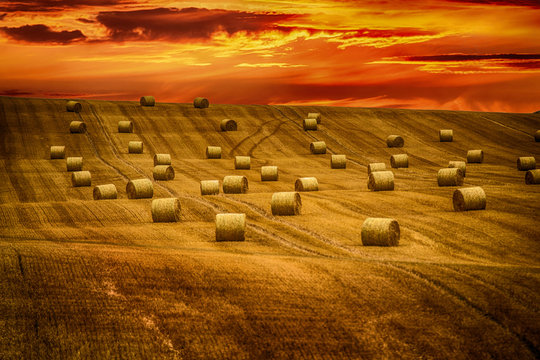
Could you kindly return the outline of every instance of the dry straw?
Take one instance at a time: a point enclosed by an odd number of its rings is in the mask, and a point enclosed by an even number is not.
[[[345,169],[346,167],[347,160],[346,155],[332,155],[331,158],[331,168],[334,169]]]
[[[130,121],[119,121],[118,124],[118,132],[121,133],[132,133],[133,131],[133,123]]]
[[[79,102],[71,100],[66,103],[66,110],[69,112],[73,112],[78,113],[82,110],[82,106]]]
[[[438,186],[461,186],[463,183],[463,177],[461,169],[457,168],[444,168],[439,170],[437,176]]]
[[[154,166],[161,165],[171,165],[171,158],[170,154],[155,154],[153,159],[154,163]]]
[[[271,210],[273,215],[282,215],[284,216],[299,215],[301,211],[302,204],[300,194],[297,192],[279,192],[272,195],[271,204]]]
[[[447,129],[443,130],[439,130],[439,134],[440,142],[452,142],[453,140],[453,130]]]
[[[143,106],[155,106],[155,98],[152,96],[142,96],[140,99],[140,105]]]
[[[70,124],[70,132],[73,133],[84,133],[86,130],[86,125],[84,122],[80,121],[72,121]]]
[[[244,241],[245,239],[246,215],[238,213],[232,213],[228,214],[216,214],[216,241]]]
[[[175,172],[172,166],[170,165],[158,165],[154,167],[153,172],[153,176],[154,180],[161,180],[166,181],[173,180],[175,176]]]
[[[486,208],[486,195],[484,191],[481,187],[470,187],[468,188],[463,188],[455,190],[453,194],[453,206],[455,211],[482,210]]]
[[[91,186],[91,173],[88,171],[76,171],[71,173],[71,178],[73,186],[76,187]]]
[[[308,113],[307,118],[317,119],[316,120],[318,125],[319,124],[321,123],[321,114],[319,113]]]
[[[148,179],[137,179],[129,181],[126,187],[126,192],[129,199],[152,198],[153,194],[153,186],[152,182]]]
[[[118,195],[116,186],[113,184],[108,184],[104,185],[99,185],[94,187],[93,192],[93,196],[94,200],[114,199],[118,199],[117,198]]]
[[[525,179],[525,183],[528,185],[536,184],[540,184],[540,169],[536,169],[534,170],[530,170],[526,172]]]
[[[68,172],[75,171],[81,171],[83,167],[83,158],[81,157],[67,157],[66,160],[66,167]]]
[[[178,222],[180,219],[181,207],[180,202],[178,198],[161,198],[152,200],[151,209],[152,216],[153,222]]]
[[[221,154],[222,152],[221,147],[215,146],[208,146],[206,150],[206,155],[207,159],[221,159]]]
[[[400,228],[398,223],[396,220],[388,218],[368,218],[362,223],[361,234],[361,238],[363,246],[398,246],[400,237]]]
[[[394,190],[394,175],[392,171],[376,171],[378,172],[373,172],[369,174],[368,183],[368,189],[375,191],[389,191]]]
[[[65,146],[51,146],[50,149],[50,159],[64,159],[65,157]]]
[[[524,171],[536,169],[536,162],[534,157],[519,157],[517,160],[517,169],[520,171]]]
[[[316,142],[312,142],[310,145],[310,150],[312,154],[325,154],[326,152],[326,145],[324,141],[318,141]]]
[[[295,191],[303,192],[306,191],[317,191],[319,190],[318,186],[318,182],[316,178],[314,177],[305,177],[301,178],[298,178],[295,182]]]
[[[390,159],[391,167],[394,168],[408,168],[409,165],[408,156],[407,154],[397,154],[395,155],[391,155]]]
[[[540,130],[537,130],[535,133],[534,138],[535,136],[535,142],[540,142]]]
[[[312,118],[308,118],[303,120],[303,129],[306,131],[313,131],[317,130],[317,120]]]
[[[386,167],[385,163],[370,163],[367,168],[368,172],[368,175],[372,173],[373,172],[382,171],[386,171]]]
[[[397,148],[405,146],[404,145],[404,140],[401,136],[397,135],[389,135],[386,140],[388,148],[389,147],[397,147]]]
[[[208,108],[209,106],[209,100],[203,97],[196,97],[193,102],[194,107],[197,108]]]
[[[221,131],[237,131],[237,124],[235,120],[229,119],[222,119],[220,123],[220,127]]]
[[[261,181],[277,181],[279,176],[278,173],[278,167],[276,166],[262,166],[261,169]]]
[[[223,192],[227,194],[243,194],[247,192],[248,188],[248,179],[244,176],[238,176],[230,175],[224,177],[222,184],[223,188]]]
[[[449,161],[448,168],[459,168],[462,172],[463,177],[466,177],[466,165],[465,161]]]
[[[249,170],[250,168],[250,157],[248,156],[236,156],[235,159],[234,163],[235,169],[239,170]]]
[[[220,189],[219,180],[201,180],[200,185],[201,195],[215,195],[219,194]]]
[[[143,153],[143,142],[141,141],[130,141],[128,144],[128,152],[130,153],[139,154]]]
[[[482,163],[484,155],[482,150],[469,150],[467,153],[467,162],[470,163]]]

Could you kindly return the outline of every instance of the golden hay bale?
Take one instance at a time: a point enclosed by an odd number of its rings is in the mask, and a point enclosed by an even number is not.
[[[443,130],[440,130],[439,133],[440,142],[452,142],[453,140],[453,130],[447,129]]]
[[[152,200],[151,209],[152,216],[153,222],[178,222],[180,219],[181,207],[180,202],[178,198],[161,198]]]
[[[375,191],[389,191],[394,190],[394,175],[392,171],[376,171],[378,172],[373,172],[369,174],[368,183],[368,189]]]
[[[128,153],[140,154],[143,153],[143,142],[141,141],[130,141],[128,144]]]
[[[370,163],[367,168],[368,172],[368,175],[372,173],[373,172],[382,171],[386,171],[386,167],[385,163]]]
[[[78,113],[82,110],[82,106],[79,102],[71,100],[66,103],[66,110],[69,112],[73,112]]]
[[[215,195],[219,194],[220,189],[219,180],[201,180],[200,185],[201,195]]]
[[[221,131],[237,131],[237,124],[235,120],[229,119],[222,119],[220,123],[220,127]]]
[[[262,166],[261,169],[261,181],[277,181],[279,176],[278,173],[278,167],[276,166]]]
[[[148,179],[137,179],[135,180],[130,180],[126,186],[126,192],[129,199],[153,198],[153,186],[152,182]]]
[[[469,150],[467,153],[467,163],[482,163],[484,155],[482,150]]]
[[[154,166],[161,165],[171,165],[171,158],[170,154],[155,154],[153,159],[154,163]]]
[[[527,185],[536,184],[540,184],[540,169],[533,169],[535,170],[530,170],[526,172],[525,178],[525,182]]]
[[[71,178],[73,186],[76,187],[91,186],[91,173],[88,171],[76,171],[71,173]]]
[[[407,154],[397,154],[395,155],[391,155],[390,159],[391,167],[394,168],[408,168],[409,165],[408,156]]]
[[[535,133],[534,138],[535,136],[535,142],[540,142],[540,130],[537,130]]]
[[[222,152],[221,147],[215,146],[208,146],[206,150],[206,155],[207,159],[221,159],[221,154]]]
[[[73,133],[84,133],[86,130],[86,125],[84,122],[80,121],[72,121],[70,124],[70,132]]]
[[[239,169],[248,170],[250,169],[250,157],[248,156],[235,156],[235,160],[234,165],[235,165],[235,169]]]
[[[517,160],[517,169],[520,171],[524,171],[536,169],[536,162],[534,157],[519,157]]]
[[[307,191],[318,191],[318,182],[316,178],[314,177],[304,177],[302,178],[298,178],[295,182],[295,191],[300,191],[298,192]]]
[[[297,192],[279,192],[273,194],[271,200],[271,210],[273,215],[283,215],[287,216],[292,215],[299,215],[301,211],[302,204],[300,194]]]
[[[132,133],[133,131],[133,123],[130,121],[119,121],[118,124],[118,132],[121,133]]]
[[[94,200],[113,199],[117,199],[118,194],[116,186],[113,184],[107,184],[105,185],[99,185],[94,187],[93,192],[93,196]]]
[[[449,161],[448,168],[459,168],[461,171],[464,178],[466,175],[466,165],[465,161]]]
[[[73,171],[81,171],[83,167],[83,158],[81,157],[67,157],[66,160],[66,167],[68,172]]]
[[[310,145],[310,150],[312,154],[325,154],[326,152],[326,145],[324,141],[318,141],[316,142],[312,142]]]
[[[65,158],[65,146],[51,146],[50,149],[50,159],[61,159]]]
[[[153,172],[153,176],[154,180],[161,180],[166,181],[173,180],[175,176],[175,172],[172,166],[170,165],[158,165],[154,167]]]
[[[389,147],[403,147],[404,145],[404,140],[401,136],[397,135],[389,135],[386,140],[388,148]]]
[[[246,215],[242,213],[231,213],[227,214],[216,214],[216,241],[244,241],[245,239]]]
[[[331,158],[331,168],[334,169],[345,169],[346,167],[347,160],[346,155],[332,155]]]
[[[321,114],[319,113],[308,113],[307,118],[317,119],[316,120],[318,125],[319,124],[321,123]]]
[[[461,186],[463,183],[463,177],[461,169],[457,168],[444,168],[439,170],[437,176],[438,186]]]
[[[463,188],[455,190],[453,194],[453,206],[455,211],[481,210],[486,208],[486,195],[484,191],[481,187],[470,187],[468,188]]]
[[[208,99],[201,97],[196,97],[194,100],[193,104],[195,108],[207,108],[209,107],[209,103]]]
[[[306,131],[316,131],[317,129],[317,120],[315,119],[308,118],[303,120],[303,129]]]
[[[155,106],[155,98],[152,96],[142,96],[140,99],[140,105],[143,106]]]
[[[230,175],[224,177],[222,184],[223,188],[223,192],[227,194],[242,194],[247,192],[248,188],[248,179],[244,176],[238,176]]]
[[[362,223],[361,234],[361,238],[363,246],[398,246],[400,235],[400,230],[398,222],[396,220],[388,218],[368,218]]]

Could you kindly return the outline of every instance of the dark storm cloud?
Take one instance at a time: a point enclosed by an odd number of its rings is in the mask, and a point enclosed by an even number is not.
[[[0,27],[0,31],[4,33],[8,37],[14,40],[32,43],[43,43],[66,44],[78,41],[85,40],[86,36],[79,30],[75,30],[69,31],[65,30],[61,31],[57,31],[51,30],[48,26],[41,24],[35,25],[26,25],[19,27]]]

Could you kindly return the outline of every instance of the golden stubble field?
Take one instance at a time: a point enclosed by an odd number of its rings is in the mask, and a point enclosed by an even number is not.
[[[518,156],[534,156],[540,161],[540,146],[532,136],[540,127],[539,114],[516,114],[353,108],[243,105],[212,105],[206,109],[195,109],[192,104],[158,104],[154,107],[142,107],[136,102],[82,101],[81,113],[66,113],[65,100],[0,97],[0,359],[94,358],[217,359],[346,359],[424,358],[443,359],[532,359],[540,357],[540,185],[525,185],[524,173],[515,169]],[[152,178],[154,153],[170,153],[176,176],[173,181],[154,181],[154,198],[179,197],[183,213],[179,223],[152,223],[150,199],[128,200],[124,189],[129,179]],[[454,213],[451,198],[455,187],[437,187],[437,171],[451,160],[464,160],[468,149],[482,149],[485,154],[484,164],[468,164],[464,186],[483,186],[487,197],[487,210]],[[270,213],[270,198],[275,191],[293,191],[296,177],[317,176],[320,192],[301,193],[303,206],[300,216],[278,217]],[[396,218],[402,230],[399,247],[363,247],[360,239],[361,224],[368,217]],[[388,162],[391,154],[408,153],[410,168],[394,170],[396,191],[370,192],[367,188],[367,163]],[[246,242],[215,242],[215,214],[224,212],[238,212],[247,214]],[[248,194],[200,196],[199,181],[242,173],[250,181]],[[66,145],[66,156],[83,156],[85,169],[92,172],[92,187],[73,188],[65,160],[49,160],[50,145]],[[117,200],[93,201],[93,185],[114,183],[120,192]],[[304,132],[301,123],[308,112],[320,112],[323,118],[318,131]],[[259,170],[262,165],[279,166],[279,182],[261,182]],[[223,160],[205,160],[205,149],[209,144],[223,147]],[[347,169],[330,169],[330,154],[347,154]],[[251,155],[251,170],[234,170],[234,155]],[[309,143],[323,139],[329,148],[326,155],[310,155]],[[220,132],[218,126],[224,117],[238,121],[238,132]],[[404,148],[387,148],[385,141],[390,133],[404,136]],[[69,134],[69,122],[82,119],[88,126],[85,134]],[[144,154],[128,154],[127,144],[134,139],[144,141]],[[439,143],[438,129],[454,129],[454,142]],[[118,133],[117,125],[120,120],[132,120],[135,133]]]

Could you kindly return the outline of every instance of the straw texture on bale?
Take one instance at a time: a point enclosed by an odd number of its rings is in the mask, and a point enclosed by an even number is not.
[[[281,215],[286,216],[299,215],[301,211],[302,204],[300,194],[297,192],[279,192],[273,194],[271,200],[271,210],[273,215]]]
[[[321,123],[321,114],[319,113],[308,113],[307,118],[317,119],[316,120],[318,125],[319,124]]]
[[[76,187],[91,186],[91,173],[88,171],[76,171],[71,173],[71,178],[73,186]]]
[[[404,140],[401,136],[397,135],[389,135],[386,140],[388,148],[389,147],[403,147],[404,145]]]
[[[397,154],[395,155],[391,155],[390,159],[391,167],[394,168],[408,168],[409,165],[408,156],[407,154]]]
[[[141,141],[130,141],[128,144],[128,152],[131,153],[138,154],[143,153],[143,142]]]
[[[310,145],[310,150],[312,154],[325,154],[326,152],[326,145],[324,141],[318,141],[316,142],[312,142]]]
[[[195,108],[208,108],[209,106],[209,100],[203,97],[196,97],[194,100],[193,104]]]
[[[244,176],[238,176],[230,175],[224,177],[222,184],[223,188],[223,192],[229,194],[242,194],[247,192],[248,188],[248,179]]]
[[[80,121],[72,121],[70,124],[70,132],[73,133],[84,133],[86,130],[86,125],[84,122]]]
[[[331,158],[331,168],[334,169],[345,169],[346,167],[347,160],[346,155],[332,155]]]
[[[279,178],[278,171],[278,167],[276,166],[262,166],[261,169],[261,181],[278,181],[278,176]]]
[[[463,177],[466,177],[466,162],[464,161],[449,161],[448,168],[459,168],[462,172]]]
[[[482,150],[469,150],[467,153],[467,162],[470,163],[482,163],[484,155]]]
[[[132,133],[133,131],[133,123],[130,121],[119,121],[118,124],[118,132],[121,133]]]
[[[301,178],[298,178],[295,182],[295,191],[303,192],[304,191],[317,191],[319,190],[318,186],[318,182],[316,178],[314,177],[305,177]]]
[[[200,185],[201,195],[215,195],[219,194],[220,189],[219,180],[201,180]]]
[[[537,130],[535,133],[534,138],[535,136],[535,142],[540,142],[540,130]]]
[[[519,157],[517,160],[517,169],[520,171],[524,171],[536,169],[536,162],[534,157]]]
[[[386,167],[385,163],[370,163],[367,168],[368,172],[368,175],[372,173],[373,172],[382,171],[386,171]]]
[[[536,169],[534,170],[530,170],[526,172],[525,177],[525,182],[527,185],[536,184],[540,184],[540,169]]]
[[[206,157],[209,159],[221,159],[221,154],[222,152],[221,147],[215,146],[208,146],[206,150]]]
[[[170,165],[158,165],[154,167],[153,172],[153,176],[154,180],[161,180],[166,181],[173,180],[175,176],[175,172],[172,166]]]
[[[126,186],[126,192],[129,199],[153,198],[153,186],[152,182],[148,179],[137,179],[135,180],[130,180]]]
[[[161,165],[171,165],[171,158],[170,154],[155,154],[153,159],[154,163],[154,166]]]
[[[152,96],[142,96],[140,99],[140,105],[143,106],[155,106],[155,98]]]
[[[73,171],[81,171],[83,167],[83,158],[81,157],[67,157],[66,160],[66,167],[68,172]]]
[[[248,156],[236,156],[234,161],[235,169],[240,170],[238,169],[249,170],[250,168],[250,157]]]
[[[376,171],[378,172],[373,172],[369,174],[368,183],[368,189],[375,191],[389,191],[394,190],[394,175],[392,171]]]
[[[93,196],[94,200],[114,199],[118,199],[117,198],[118,195],[116,186],[113,184],[108,184],[104,185],[99,185],[94,187],[93,192]]]
[[[180,219],[181,207],[180,202],[178,198],[161,198],[152,200],[151,209],[152,216],[153,222],[178,222]]]
[[[66,110],[69,112],[73,112],[78,113],[82,110],[82,106],[79,102],[70,100],[66,104]]]
[[[317,121],[316,119],[308,118],[303,120],[303,129],[306,131],[313,131],[317,130]]]
[[[453,130],[447,129],[443,130],[440,130],[439,133],[440,142],[452,142],[453,140]]]
[[[455,190],[453,194],[453,206],[455,211],[482,210],[486,208],[486,195],[484,191],[481,187],[470,187],[468,188],[463,188]]]
[[[400,237],[400,230],[398,222],[396,220],[388,218],[368,218],[362,223],[361,234],[361,238],[363,246],[398,246]]]
[[[457,168],[443,168],[438,171],[437,178],[438,186],[461,186],[463,183],[463,177],[461,169]]]
[[[216,214],[216,241],[245,241],[246,214],[231,213],[229,214]]]
[[[50,159],[61,159],[65,158],[65,146],[51,146],[50,149]]]
[[[221,131],[237,131],[237,124],[235,120],[229,119],[222,119],[220,123],[220,127]]]

